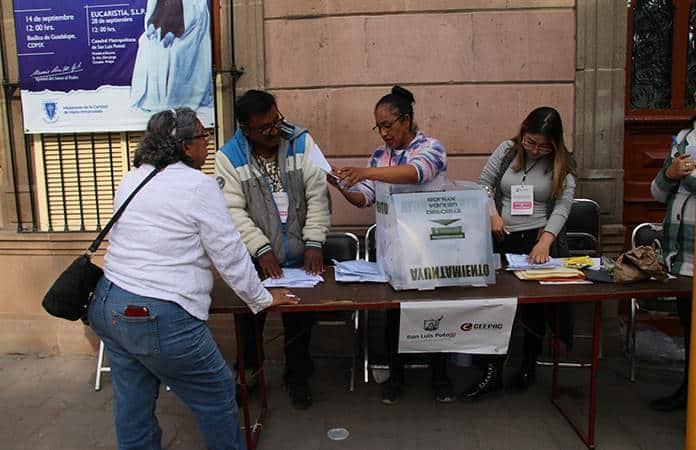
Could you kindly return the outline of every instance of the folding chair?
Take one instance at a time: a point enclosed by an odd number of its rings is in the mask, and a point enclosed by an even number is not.
[[[631,382],[636,382],[636,320],[638,313],[642,312],[653,315],[658,315],[669,316],[677,314],[676,303],[676,297],[662,297],[651,299],[641,299],[631,298],[630,303],[628,326],[626,334],[626,348],[630,364],[629,378]],[[631,239],[632,249],[643,245],[655,245],[660,249],[663,236],[663,227],[661,223],[646,223],[640,224],[634,228]]]
[[[581,198],[579,199],[574,199],[566,224],[566,236],[571,256],[580,255],[599,256],[600,252],[600,206],[596,201],[589,199]]]
[[[369,332],[368,311],[363,311],[363,362],[364,382],[369,383],[369,370],[385,370],[389,368],[386,364],[371,364],[369,360]],[[376,239],[376,224],[372,224],[367,230],[365,236],[365,248],[364,259],[367,261],[376,262],[377,258]],[[430,366],[426,363],[421,363],[415,362],[406,364],[404,368],[413,369],[422,369]]]
[[[96,375],[95,384],[95,391],[99,391],[101,388],[101,379],[102,373],[110,373],[110,366],[104,366],[104,353],[105,349],[104,344],[102,340],[100,340],[100,344],[98,354]]]
[[[596,257],[600,256],[601,252],[600,241],[600,206],[596,201],[585,198],[579,198],[573,200],[568,218],[566,222],[566,238],[570,256],[585,255]],[[578,368],[589,367],[591,363],[562,361],[558,366],[565,367],[574,367]],[[537,365],[544,366],[548,366],[553,365],[551,361],[538,360]],[[600,335],[600,347],[599,354],[601,359],[603,354],[603,340]],[[574,337],[587,338],[592,337],[585,335],[577,335]]]
[[[325,264],[331,264],[334,259],[338,261],[356,260],[360,259],[360,245],[358,237],[354,233],[340,232],[331,232],[327,234],[326,241],[323,247],[323,256]],[[351,326],[354,339],[353,344],[352,361],[350,377],[350,392],[354,391],[355,387],[356,369],[358,359],[360,351],[360,326],[359,313],[356,311],[339,312],[322,314],[316,323],[320,326],[328,326],[347,325]]]

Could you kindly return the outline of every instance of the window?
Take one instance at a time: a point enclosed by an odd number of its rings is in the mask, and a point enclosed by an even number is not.
[[[694,96],[696,92],[696,0],[632,0],[628,18],[629,36],[628,42],[630,59],[627,69],[629,73],[627,87],[627,114],[637,113],[649,111],[657,113],[693,113],[696,103]]]

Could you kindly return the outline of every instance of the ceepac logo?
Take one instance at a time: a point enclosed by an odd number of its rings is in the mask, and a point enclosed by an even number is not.
[[[474,330],[503,330],[503,323],[499,322],[473,322],[475,323],[469,322],[463,322],[460,327],[461,331],[467,332]]]

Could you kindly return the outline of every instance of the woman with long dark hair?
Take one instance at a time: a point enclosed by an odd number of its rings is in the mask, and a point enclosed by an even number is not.
[[[562,121],[559,112],[550,107],[539,107],[532,111],[521,124],[519,133],[514,137],[501,143],[489,158],[480,176],[480,184],[487,189],[495,204],[490,216],[492,232],[494,234],[496,251],[502,253],[527,254],[531,263],[544,263],[552,256],[556,257],[567,256],[568,251],[563,230],[572,205],[575,188],[575,161],[564,142]],[[535,366],[545,332],[545,307],[539,304],[519,305],[518,310],[524,330],[524,356],[521,368],[515,379],[516,386],[520,389],[525,389],[535,381]],[[467,392],[463,394],[463,399],[477,399],[487,393],[502,388],[502,373],[503,357],[484,357],[484,368],[482,378]]]

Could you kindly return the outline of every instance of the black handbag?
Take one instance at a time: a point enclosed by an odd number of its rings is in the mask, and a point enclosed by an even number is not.
[[[62,273],[48,290],[43,299],[42,306],[48,313],[56,317],[74,321],[86,316],[90,297],[103,273],[100,267],[91,262],[91,257],[137,192],[156,175],[159,169],[155,169],[137,186],[102,230],[83,255],[78,256]]]

